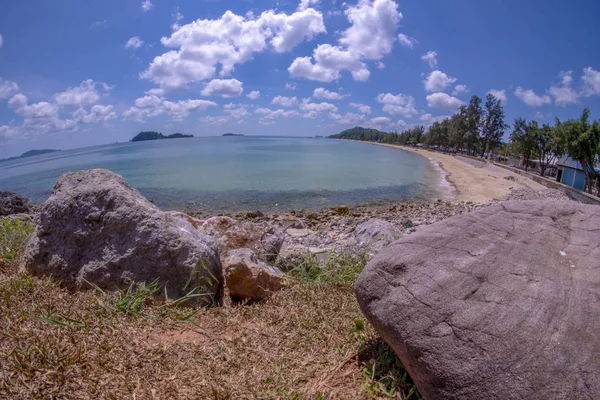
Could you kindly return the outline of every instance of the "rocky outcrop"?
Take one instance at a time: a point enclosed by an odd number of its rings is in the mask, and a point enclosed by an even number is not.
[[[239,221],[229,217],[220,216],[210,218],[206,220],[200,229],[209,235],[214,236],[218,244],[220,255],[225,255],[230,251],[235,249],[246,248],[250,249],[255,252],[257,256],[268,261],[275,261],[285,239],[285,234],[281,228],[264,223],[256,223],[245,221]]]
[[[222,295],[223,284],[222,271],[216,244],[213,239],[195,228],[191,221],[175,213],[166,213],[159,210],[128,184],[121,176],[103,169],[94,169],[73,173],[66,173],[60,177],[51,194],[40,210],[39,222],[26,248],[24,259],[24,269],[35,275],[53,276],[69,289],[90,288],[88,281],[102,288],[112,289],[126,287],[135,282],[151,282],[157,279],[171,298],[181,297],[194,289],[205,295],[197,298],[203,304],[218,302]]]
[[[230,295],[235,300],[248,300],[255,301],[264,299],[273,293],[282,289],[283,283],[283,273],[278,269],[259,261],[253,251],[249,249],[237,249],[229,252],[226,257],[223,264],[226,285]]]
[[[357,226],[355,230],[355,237],[360,247],[361,247],[373,253],[376,253],[389,244],[400,237],[401,233],[389,222],[377,218],[373,218]]]
[[[29,202],[28,198],[22,195],[10,192],[4,191],[0,191],[0,216],[2,216],[21,213],[25,213],[29,211]]]
[[[388,246],[369,263],[357,281],[356,292],[361,309],[385,340],[392,346],[425,398],[432,399],[600,399],[600,263],[600,207],[569,202],[545,201],[501,202],[469,214],[454,217],[424,228]]]

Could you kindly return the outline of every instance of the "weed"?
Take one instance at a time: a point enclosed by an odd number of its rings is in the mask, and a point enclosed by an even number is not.
[[[352,253],[344,252],[338,253],[333,249],[328,258],[324,264],[320,262],[316,255],[311,254],[306,256],[299,262],[297,266],[288,271],[289,276],[304,282],[310,282],[324,284],[337,284],[349,286],[353,286],[358,276],[362,271],[368,260],[366,253]]]
[[[18,218],[4,218],[0,220],[0,259],[4,259],[10,261],[14,261],[23,251],[30,235],[33,232],[34,226],[29,220]]]

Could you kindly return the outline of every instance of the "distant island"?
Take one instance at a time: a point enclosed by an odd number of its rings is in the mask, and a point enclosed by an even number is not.
[[[356,127],[342,131],[341,133],[329,136],[329,138],[340,139],[362,140],[373,141],[377,141],[387,133],[374,129],[357,126]]]
[[[61,150],[51,149],[36,149],[34,150],[30,150],[25,152],[19,156],[15,157],[12,157],[4,159],[0,159],[0,162],[4,161],[8,161],[20,158],[29,157],[48,153],[60,151]]]
[[[176,133],[166,136],[159,132],[151,131],[145,131],[139,133],[131,139],[131,142],[143,141],[154,140],[171,139],[182,138],[193,138],[193,135],[188,135],[180,133]]]
[[[241,137],[245,135],[242,134],[230,133],[226,133],[221,136],[226,137]]]

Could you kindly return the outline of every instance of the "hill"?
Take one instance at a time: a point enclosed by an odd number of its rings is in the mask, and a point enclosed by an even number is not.
[[[143,141],[154,140],[171,139],[182,138],[191,138],[195,136],[191,135],[188,135],[180,133],[176,133],[166,136],[159,132],[151,131],[144,131],[139,133],[131,139],[131,142]]]
[[[374,129],[357,126],[356,127],[349,129],[343,131],[338,134],[329,136],[329,138],[340,139],[360,140],[367,141],[380,141],[387,133]]]
[[[221,136],[226,137],[241,137],[245,135],[242,134],[230,133],[226,133]]]
[[[51,149],[33,149],[35,150],[30,150],[25,152],[19,156],[15,157],[12,157],[4,159],[0,159],[0,162],[4,161],[8,161],[20,158],[29,157],[48,153],[60,151],[61,150]]]

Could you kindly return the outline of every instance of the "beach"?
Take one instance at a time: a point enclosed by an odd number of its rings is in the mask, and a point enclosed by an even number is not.
[[[381,146],[393,147],[419,154],[429,159],[440,166],[446,174],[445,178],[454,188],[452,195],[454,200],[459,201],[479,203],[487,203],[504,198],[510,194],[511,190],[528,188],[539,191],[547,188],[529,179],[485,161],[472,159],[458,155],[452,155],[416,148],[386,144],[376,144]]]

